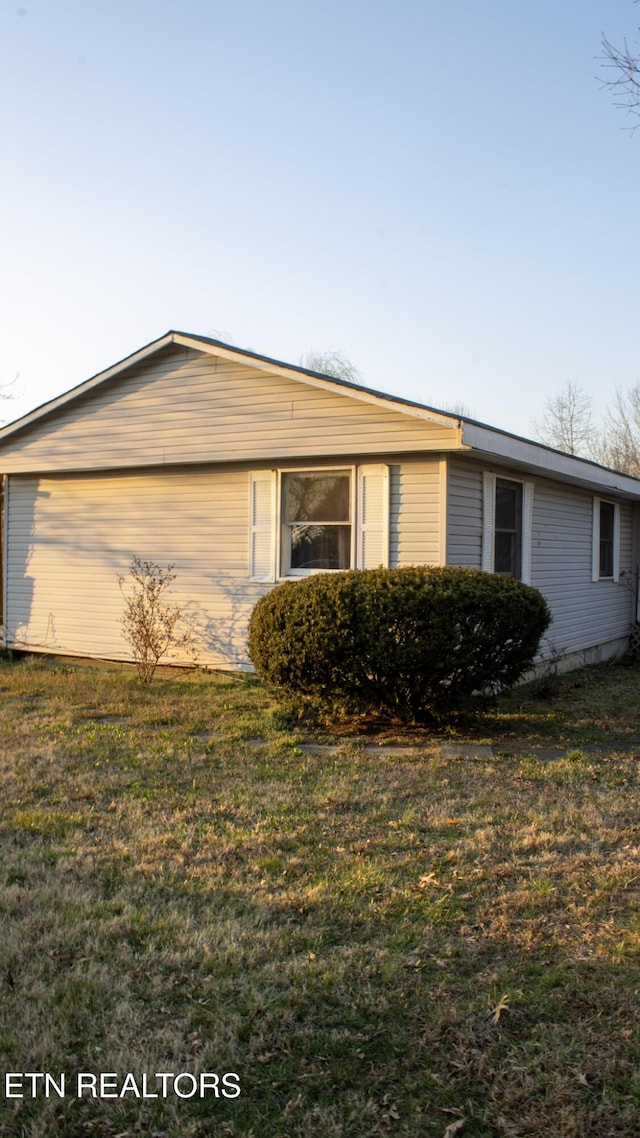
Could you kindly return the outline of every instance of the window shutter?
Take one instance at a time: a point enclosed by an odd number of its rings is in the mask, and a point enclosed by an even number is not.
[[[522,522],[521,567],[521,579],[526,585],[531,583],[532,528],[533,516],[534,482],[524,482],[523,489]]]
[[[250,533],[249,576],[252,581],[275,582],[276,532],[276,475],[274,471],[263,471],[250,474]]]
[[[494,572],[495,544],[495,510],[496,488],[496,474],[485,471],[483,475],[483,505],[482,528],[482,557],[481,568],[488,572]]]
[[[389,467],[384,464],[360,466],[358,470],[357,491],[356,567],[360,569],[369,569],[389,566]]]

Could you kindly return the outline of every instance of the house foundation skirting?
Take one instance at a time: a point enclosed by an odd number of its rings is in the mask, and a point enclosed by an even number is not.
[[[577,651],[560,655],[554,658],[551,654],[545,653],[538,659],[533,672],[533,676],[549,669],[550,663],[554,663],[558,673],[562,673],[586,666],[622,659],[629,652],[630,642],[629,636],[624,636],[593,646]],[[530,673],[526,679],[533,678]]]

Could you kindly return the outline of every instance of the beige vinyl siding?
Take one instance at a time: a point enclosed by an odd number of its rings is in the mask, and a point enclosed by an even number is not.
[[[534,481],[531,545],[531,584],[540,589],[550,605],[554,619],[548,631],[544,651],[547,655],[550,648],[563,654],[585,651],[629,635],[633,611],[632,568],[632,505],[620,501],[620,582],[592,581],[592,527],[593,495],[587,491],[513,470],[499,468],[500,477]],[[480,569],[482,541],[482,473],[484,468],[479,462],[450,462],[447,557],[449,564]]]
[[[193,630],[195,655],[200,664],[246,666],[246,629],[253,604],[272,586],[249,580],[251,468],[232,469],[210,466],[156,471],[103,472],[92,475],[11,475],[7,523],[10,535],[7,574],[7,641],[10,646],[61,654],[127,660],[131,653],[120,632],[123,603],[117,577],[126,574],[133,555],[165,565],[175,563],[176,580],[167,599],[183,608],[188,626]],[[390,564],[437,563],[439,554],[440,464],[438,457],[421,462],[396,462],[390,465]],[[183,651],[176,659],[184,663],[192,659]]]
[[[255,467],[208,466],[149,471],[104,472],[92,475],[11,475],[5,509],[7,534],[5,626],[8,646],[66,654],[119,659],[130,657],[119,626],[124,606],[116,576],[126,573],[133,554],[162,564],[175,563],[177,576],[170,599],[183,608],[194,637],[194,648],[200,664],[246,666],[246,628],[253,604],[272,586],[249,580],[250,516],[250,473]],[[562,654],[596,648],[628,634],[632,617],[632,505],[620,500],[620,583],[592,580],[592,495],[583,490],[535,478],[532,533],[532,582],[547,596],[554,618],[548,637]],[[394,456],[390,461],[390,565],[440,563],[444,480],[441,455],[418,460]],[[448,482],[448,563],[480,566],[482,526],[482,464],[452,462]]]
[[[58,653],[118,659],[130,656],[119,626],[124,604],[116,576],[126,574],[132,555],[164,564],[175,562],[176,580],[171,588],[170,601],[181,606],[195,637],[193,646],[200,664],[246,664],[245,629],[253,605],[266,588],[248,580],[248,473],[208,470],[84,477],[53,477],[15,476],[10,479],[7,639],[13,646]]]
[[[304,377],[290,378],[174,345],[95,388],[12,437],[0,450],[0,469],[6,472],[105,469],[151,466],[355,454],[386,454],[457,448],[459,431],[336,391],[324,391],[305,382]]]
[[[435,457],[421,462],[407,462],[391,466],[391,488],[390,565],[440,564],[440,514],[441,500],[439,459]]]

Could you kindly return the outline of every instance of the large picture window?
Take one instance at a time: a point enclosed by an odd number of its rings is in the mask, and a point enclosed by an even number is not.
[[[283,515],[282,570],[284,575],[302,573],[315,570],[338,570],[350,568],[352,563],[352,489],[350,471],[307,471],[284,473],[282,479]]]

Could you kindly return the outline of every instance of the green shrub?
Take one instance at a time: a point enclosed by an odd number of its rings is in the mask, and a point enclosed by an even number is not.
[[[513,684],[531,665],[541,637],[551,620],[547,605],[539,591],[516,580],[479,571],[454,568],[411,567],[315,575],[277,587],[260,600],[253,611],[249,629],[249,655],[260,677],[289,696],[325,709],[340,707],[350,712],[377,712],[411,721],[421,721],[465,706],[477,693],[500,690]]]

